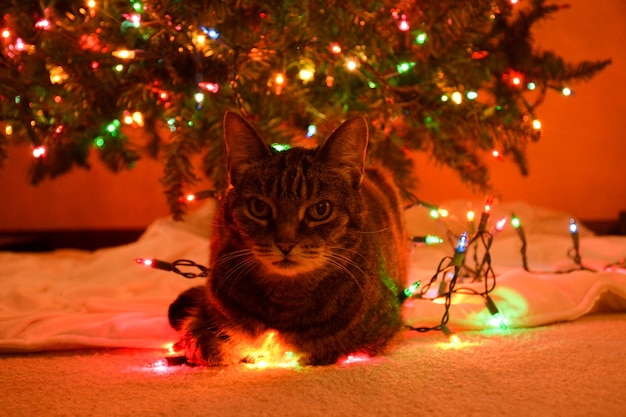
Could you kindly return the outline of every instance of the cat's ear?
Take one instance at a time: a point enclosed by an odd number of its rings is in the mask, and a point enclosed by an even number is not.
[[[358,188],[363,178],[364,172],[364,166],[369,134],[367,120],[362,116],[357,116],[347,120],[343,123],[330,135],[317,152],[318,157],[324,162],[341,169],[350,180],[355,188]]]
[[[252,163],[271,156],[271,152],[268,146],[264,142],[254,128],[244,119],[239,115],[233,112],[226,112],[224,119],[224,135],[225,139],[228,164],[228,172],[230,184],[234,186],[237,182],[241,175]]]

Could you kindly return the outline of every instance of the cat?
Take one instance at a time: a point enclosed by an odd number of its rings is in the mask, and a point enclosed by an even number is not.
[[[184,348],[189,364],[220,365],[229,361],[227,352],[229,344],[243,336],[254,338],[269,330],[276,331],[281,339],[300,354],[300,363],[307,365],[329,365],[352,353],[363,353],[372,356],[383,353],[402,328],[400,295],[406,283],[408,246],[399,194],[389,174],[380,168],[364,168],[369,131],[365,116],[356,116],[342,123],[317,149],[295,147],[279,153],[266,145],[252,125],[236,113],[227,111],[224,122],[229,188],[219,203],[210,248],[210,274],[205,285],[184,291],[171,305],[168,313],[170,325],[182,335],[177,347]]]

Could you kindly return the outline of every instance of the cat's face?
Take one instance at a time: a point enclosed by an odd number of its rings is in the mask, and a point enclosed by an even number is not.
[[[288,276],[309,273],[338,261],[337,256],[341,256],[341,247],[346,245],[350,234],[348,225],[358,209],[354,198],[350,197],[347,184],[335,175],[323,172],[323,165],[315,160],[315,155],[297,150],[290,150],[283,154],[274,156],[263,163],[249,168],[239,184],[230,192],[234,194],[232,209],[233,219],[251,252],[268,273]]]
[[[227,116],[225,124],[232,188],[229,193],[229,206],[230,216],[244,242],[246,251],[267,274],[289,277],[311,273],[327,267],[341,267],[347,259],[346,252],[359,239],[358,232],[364,220],[359,187],[363,170],[364,149],[357,149],[367,144],[367,126],[364,121],[355,123],[352,129],[338,129],[319,150],[308,150],[296,148],[280,153],[272,152],[260,139],[249,125],[237,116],[229,121]],[[365,135],[357,144],[348,140],[357,135]],[[340,144],[331,149],[328,144],[333,145],[338,139]]]

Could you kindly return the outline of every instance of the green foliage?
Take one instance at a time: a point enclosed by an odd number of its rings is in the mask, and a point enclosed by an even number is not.
[[[485,157],[495,148],[512,159],[526,173],[525,147],[541,133],[532,126],[535,110],[549,89],[561,90],[569,82],[591,78],[611,61],[567,63],[553,52],[537,51],[532,42],[532,25],[560,9],[541,0],[530,0],[516,7],[506,0],[428,1],[285,1],[237,0],[184,2],[176,0],[98,0],[91,9],[86,2],[45,0],[39,3],[13,0],[4,12],[0,27],[9,30],[0,43],[0,124],[0,164],[5,158],[8,141],[24,141],[47,149],[46,156],[33,161],[33,182],[65,172],[75,166],[87,167],[89,151],[94,147],[111,169],[131,168],[142,155],[154,156],[164,161],[163,187],[174,216],[184,215],[181,197],[199,179],[190,161],[202,154],[202,171],[220,188],[226,186],[221,120],[228,108],[246,115],[268,141],[316,147],[345,117],[362,112],[371,120],[370,157],[391,167],[403,189],[409,193],[415,182],[409,151],[425,151],[437,161],[456,170],[467,183],[486,191],[491,186]],[[140,112],[146,140],[136,144],[126,138],[119,124],[126,113]],[[120,58],[115,51],[134,51],[133,59]],[[522,85],[512,84],[514,73],[523,75]],[[219,88],[218,92],[203,90],[198,84],[209,83],[209,89]],[[301,79],[303,69],[311,72],[310,79]],[[349,59],[355,63],[355,69],[346,68]],[[275,79],[279,73],[285,78],[282,84]],[[535,83],[532,92],[525,85]]]

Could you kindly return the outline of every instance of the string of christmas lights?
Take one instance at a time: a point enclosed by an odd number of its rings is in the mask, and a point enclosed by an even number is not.
[[[406,325],[408,329],[419,332],[440,331],[454,344],[460,343],[461,339],[448,325],[453,294],[462,294],[475,295],[484,298],[485,305],[492,318],[489,323],[491,327],[507,330],[507,321],[498,308],[490,294],[496,288],[496,274],[492,266],[490,250],[494,239],[505,227],[508,218],[498,219],[490,230],[488,226],[493,198],[489,196],[481,214],[478,227],[473,224],[474,215],[468,215],[467,229],[457,238],[453,255],[441,259],[434,274],[424,286],[420,279],[407,287],[399,294],[399,301],[403,303],[408,300],[437,302],[443,300],[444,311],[440,322],[432,326],[415,327]],[[154,259],[136,258],[135,262],[152,268],[173,272],[187,278],[203,278],[209,275],[210,269],[187,259],[170,262]],[[580,244],[577,222],[571,218],[568,227],[572,237],[573,247],[566,253],[577,265],[576,269],[542,272],[542,274],[561,274],[583,269],[594,272],[599,272],[583,266],[580,253]],[[521,255],[523,269],[530,272],[526,253],[527,241],[520,219],[512,212],[510,219],[511,224],[522,243]],[[447,210],[412,196],[413,203],[407,209],[416,205],[420,205],[428,209],[432,218],[439,221],[449,215]],[[442,238],[432,235],[410,237],[411,244],[437,245],[445,242]],[[193,194],[188,194],[187,202],[193,202],[205,198],[219,198],[214,190],[204,190]],[[473,248],[475,255],[481,247],[483,252],[482,257],[474,256],[474,266],[469,266],[466,261],[468,248]],[[607,265],[603,270],[611,268],[626,268],[626,258]],[[457,286],[464,282],[474,283],[481,282],[485,286],[481,292],[474,287]],[[200,272],[191,272],[195,268]],[[447,236],[452,236],[450,229]]]

